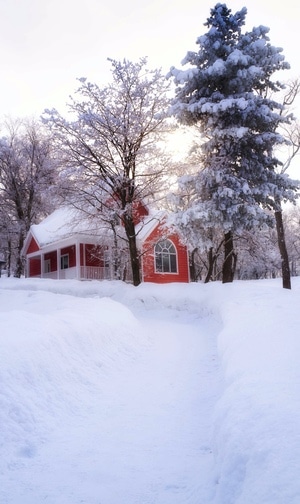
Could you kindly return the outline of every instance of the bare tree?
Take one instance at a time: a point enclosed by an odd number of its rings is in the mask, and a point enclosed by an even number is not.
[[[283,287],[291,290],[291,276],[288,252],[287,250],[284,225],[281,198],[277,197],[275,200],[276,205],[275,210],[275,218],[279,250],[281,259],[282,277]],[[285,174],[290,167],[293,160],[300,150],[300,125],[294,117],[293,120],[287,123],[282,123],[281,127],[283,132],[283,136],[286,138],[288,146],[287,156],[281,167],[281,174]],[[300,82],[298,78],[287,83],[282,102],[283,106],[282,113],[290,113],[292,106],[299,95],[300,89]]]
[[[24,266],[21,254],[25,238],[31,224],[38,222],[52,207],[51,202],[51,191],[55,178],[55,165],[52,154],[51,140],[40,125],[33,121],[15,121],[9,120],[2,126],[6,133],[0,140],[0,196],[2,220],[2,237],[9,256],[15,258],[14,275],[19,278],[23,273]]]
[[[44,119],[51,128],[65,166],[64,175],[71,180],[76,188],[75,202],[81,200],[83,205],[90,205],[96,209],[107,207],[107,211],[117,214],[123,224],[128,244],[134,286],[140,283],[140,261],[136,238],[134,209],[137,202],[152,194],[158,186],[165,168],[159,148],[166,129],[165,112],[168,104],[167,93],[169,84],[159,70],[148,70],[146,58],[142,58],[136,64],[126,60],[119,62],[111,59],[112,71],[112,82],[102,89],[84,79],[80,79],[80,86],[77,92],[78,97],[72,98],[69,107],[72,120],[65,119],[55,110],[45,112]],[[98,219],[104,213],[98,211]]]

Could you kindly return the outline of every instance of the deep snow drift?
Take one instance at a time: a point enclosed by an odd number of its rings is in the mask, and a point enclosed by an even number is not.
[[[0,504],[121,504],[300,504],[300,442],[299,438],[300,414],[300,337],[300,279],[294,279],[292,291],[282,290],[280,280],[207,284],[142,285],[137,288],[118,282],[91,282],[0,279],[0,420],[1,424]]]

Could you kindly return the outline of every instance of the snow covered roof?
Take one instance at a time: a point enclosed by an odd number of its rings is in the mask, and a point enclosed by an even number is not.
[[[166,216],[166,212],[164,211],[160,211],[154,212],[152,211],[135,227],[138,241],[142,243],[149,235],[157,225],[161,224],[164,220]]]
[[[83,212],[72,207],[65,206],[56,210],[42,221],[41,223],[31,226],[31,232],[34,237],[40,246],[44,246],[51,243],[76,235],[89,236],[102,236],[104,229],[103,223],[100,220],[92,219]]]
[[[87,213],[85,216],[84,212],[69,206],[63,206],[56,210],[37,225],[32,225],[30,229],[32,235],[39,245],[41,247],[78,235],[84,237],[92,237],[96,238],[105,235],[107,238],[108,229],[106,224],[100,219],[92,219]],[[165,212],[160,211],[158,212],[150,212],[136,227],[137,239],[139,243],[142,243],[155,227],[162,222],[165,216]]]

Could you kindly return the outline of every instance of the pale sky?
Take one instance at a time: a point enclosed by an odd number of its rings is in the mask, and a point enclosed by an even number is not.
[[[208,30],[203,25],[217,1],[199,0],[156,0],[149,2],[142,0],[129,0],[122,2],[114,0],[0,0],[0,34],[1,70],[0,117],[40,116],[44,109],[54,107],[61,111],[78,86],[77,78],[86,77],[91,81],[105,84],[110,78],[108,57],[119,60],[125,58],[135,61],[144,56],[148,56],[149,68],[161,67],[166,73],[171,66],[180,67],[180,63],[188,50],[197,51],[196,38]],[[284,49],[283,53],[293,69],[284,73],[285,80],[300,76],[300,64],[298,55],[300,8],[299,0],[286,0],[280,3],[269,0],[232,0],[225,3],[234,13],[246,5],[248,11],[246,28],[250,29],[254,26],[264,25],[269,27],[271,43]]]

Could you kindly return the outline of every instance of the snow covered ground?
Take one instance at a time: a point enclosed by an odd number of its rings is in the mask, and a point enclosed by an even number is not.
[[[0,504],[255,504],[300,504],[300,278],[294,279],[292,291],[282,290],[280,280],[207,284],[142,285],[137,288],[117,282],[56,281],[0,278]]]

